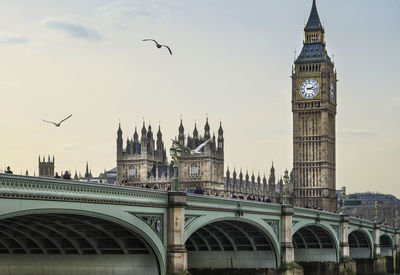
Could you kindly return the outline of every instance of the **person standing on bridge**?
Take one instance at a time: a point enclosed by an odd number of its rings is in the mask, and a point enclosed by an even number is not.
[[[5,173],[12,174],[13,174],[13,173],[10,168],[10,166],[7,166]]]

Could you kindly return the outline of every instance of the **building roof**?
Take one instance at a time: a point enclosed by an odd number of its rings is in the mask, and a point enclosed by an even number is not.
[[[301,52],[296,61],[296,64],[301,63],[316,62],[331,61],[330,57],[329,57],[325,48],[323,44],[318,43],[314,43],[316,44],[304,44]]]
[[[323,29],[322,25],[320,21],[316,5],[316,0],[313,0],[313,2],[311,12],[307,23],[304,30],[307,31],[311,31],[316,30]]]

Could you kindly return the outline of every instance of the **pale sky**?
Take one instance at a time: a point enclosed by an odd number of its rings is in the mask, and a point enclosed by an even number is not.
[[[38,171],[38,155],[55,155],[57,170],[83,171],[87,160],[94,175],[116,166],[116,133],[120,119],[125,143],[126,136],[132,137],[135,125],[141,127],[143,119],[157,129],[160,122],[165,144],[170,147],[170,138],[176,136],[181,114],[186,133],[191,133],[196,119],[201,135],[207,113],[212,131],[217,132],[220,119],[223,125],[225,140],[225,166],[268,174],[272,160],[279,176],[292,167],[291,69],[295,50],[299,53],[302,47],[303,28],[311,9],[312,0],[218,0],[137,1],[75,0],[64,1],[46,0],[0,0],[0,93],[1,97],[0,120],[0,168],[10,165],[15,174]],[[400,48],[400,0],[317,0],[318,11],[325,28],[328,53],[333,56],[338,75],[337,152],[337,189],[346,186],[349,192],[376,191],[400,196],[398,168],[400,164],[400,84],[399,80]],[[159,50],[150,43],[142,42],[143,38],[153,38],[172,47],[172,57],[165,49]],[[71,113],[73,117],[58,129],[44,123],[40,119],[59,120]]]

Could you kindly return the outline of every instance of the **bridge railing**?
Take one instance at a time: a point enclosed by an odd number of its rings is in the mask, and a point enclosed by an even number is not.
[[[268,213],[273,214],[280,215],[281,211],[281,204],[263,202],[231,198],[227,197],[222,197],[202,195],[192,194],[187,194],[187,208],[190,209],[199,209],[197,208],[214,210],[215,209],[226,210],[242,210],[248,213]]]
[[[55,200],[61,200],[85,202],[100,203],[107,203],[133,205],[141,205],[161,207],[166,207],[168,203],[168,192],[159,190],[130,187],[84,182],[51,178],[24,176],[5,174],[0,174],[0,197],[7,198],[15,198]]]

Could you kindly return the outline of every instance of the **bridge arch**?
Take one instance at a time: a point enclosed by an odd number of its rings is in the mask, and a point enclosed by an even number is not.
[[[339,247],[339,240],[336,232],[329,223],[323,221],[319,222],[301,221],[295,224],[292,229],[292,236],[294,248],[294,258],[295,262],[338,262],[340,250]]]
[[[371,233],[367,230],[363,228],[351,228],[349,231],[348,235],[348,239],[350,251],[350,257],[354,259],[368,258],[372,258],[373,256],[373,241]]]
[[[134,256],[141,262],[148,261],[154,268],[137,265],[140,273],[150,270],[147,274],[165,274],[165,249],[159,237],[146,223],[137,217],[127,212],[119,211],[117,215],[110,210],[102,212],[105,208],[100,205],[89,210],[58,208],[39,208],[8,213],[1,215],[0,236],[9,229],[24,229],[25,234],[23,243],[19,240],[20,245],[26,243],[29,247],[21,247],[28,256],[35,260],[37,264],[41,263],[40,254],[45,254],[58,264],[57,254],[70,257],[79,261],[78,256],[94,263],[94,257],[104,264],[112,265],[107,257],[114,259],[120,254],[120,260],[125,269],[133,269],[129,266]],[[16,234],[13,241],[10,235],[6,239],[11,246],[23,235]],[[10,254],[11,248],[3,239],[0,243],[0,247],[4,246],[7,251],[2,252]],[[32,243],[43,243],[45,247],[32,246]],[[80,229],[87,230],[83,234]],[[14,260],[8,259],[9,264]],[[148,255],[143,257],[139,254]]]
[[[380,237],[381,255],[386,256],[393,256],[394,242],[394,241],[391,235],[387,233],[383,232],[381,232]]]
[[[188,252],[188,269],[197,269],[211,268],[215,269],[244,268],[275,268],[279,267],[280,261],[280,245],[273,228],[266,222],[261,219],[259,221],[254,219],[239,217],[221,217],[210,219],[205,216],[199,217],[185,229],[185,245]],[[279,230],[279,219],[276,222],[276,230]]]

